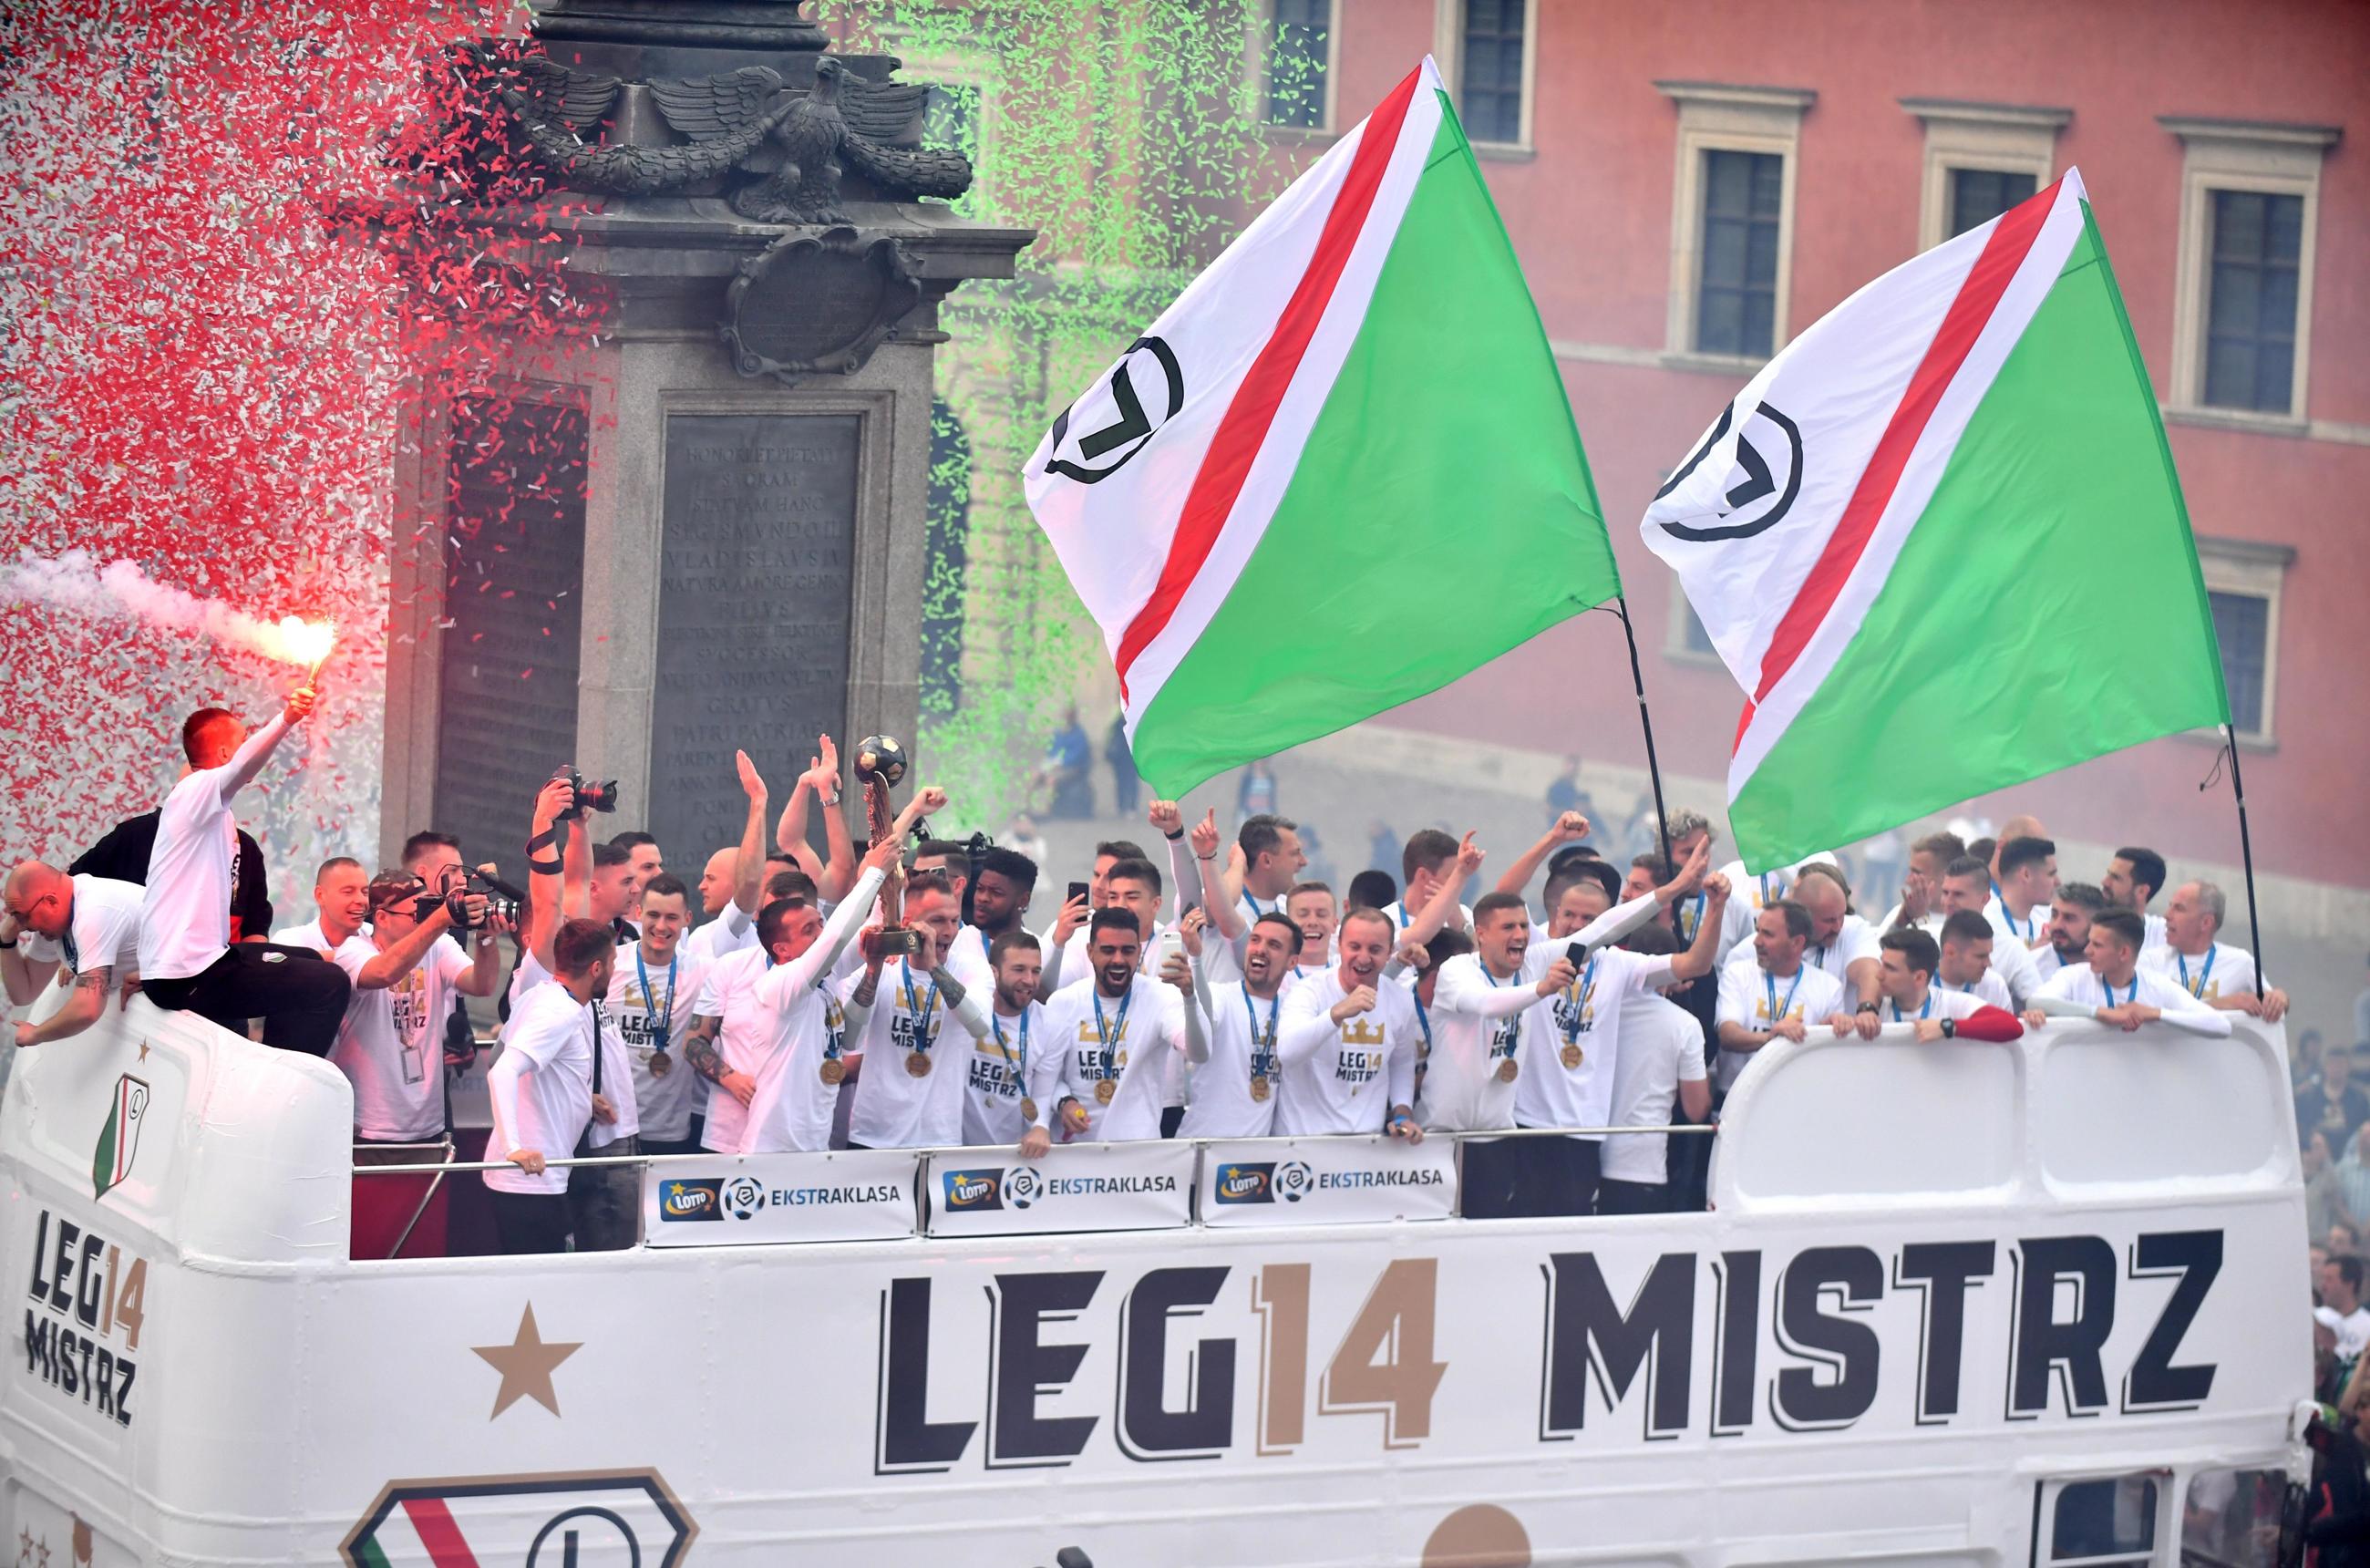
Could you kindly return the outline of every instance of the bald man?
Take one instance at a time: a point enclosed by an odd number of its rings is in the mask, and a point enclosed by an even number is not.
[[[67,993],[42,1020],[16,1024],[16,1045],[28,1047],[70,1037],[86,1029],[103,1014],[115,973],[135,971],[143,889],[137,884],[85,874],[71,876],[38,859],[17,864],[0,888],[0,976],[12,1005],[33,1005],[54,982]]]

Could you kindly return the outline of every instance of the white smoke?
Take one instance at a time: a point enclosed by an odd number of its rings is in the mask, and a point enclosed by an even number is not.
[[[101,566],[90,552],[74,548],[52,559],[26,554],[15,565],[0,570],[0,602],[39,604],[103,619],[131,619],[156,628],[194,632],[279,660],[308,664],[327,654],[335,631],[328,623],[305,621],[291,615],[270,619],[152,581],[132,561],[118,559]]]

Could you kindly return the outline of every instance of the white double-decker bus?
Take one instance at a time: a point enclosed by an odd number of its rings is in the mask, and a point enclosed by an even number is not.
[[[642,1245],[609,1253],[355,1261],[349,1241],[355,1187],[354,1170],[349,1089],[336,1071],[136,1002],[80,1038],[20,1054],[0,1120],[6,1274],[20,1290],[0,1401],[0,1550],[23,1568],[308,1563],[496,1568],[771,1568],[779,1564],[1048,1564],[1068,1549],[1102,1568],[1239,1564],[2272,1564],[2285,1492],[2306,1473],[2299,1424],[2309,1375],[2304,1207],[2281,1039],[2245,1019],[2229,1040],[2058,1022],[2012,1043],[1814,1041],[1768,1047],[1725,1107],[1710,1214],[1487,1223],[1456,1217],[1453,1141],[1408,1149],[1360,1138],[1066,1148],[1031,1168],[995,1149],[655,1161],[646,1174]]]

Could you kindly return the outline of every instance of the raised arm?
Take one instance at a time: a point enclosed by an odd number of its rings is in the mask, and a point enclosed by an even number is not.
[[[859,871],[848,832],[846,814],[841,808],[841,776],[838,754],[832,739],[827,733],[818,735],[818,751],[806,776],[823,817],[826,856],[822,873],[815,877],[820,895],[835,902],[846,901]]]
[[[1720,940],[1720,920],[1731,891],[1726,878],[1715,873],[1702,879],[1708,904],[1689,949],[1671,959],[1670,971],[1675,979],[1687,983],[1714,971],[1718,963]]]
[[[226,807],[232,797],[252,781],[283,736],[314,709],[316,695],[308,687],[300,687],[290,695],[282,712],[248,736],[220,772],[216,790],[220,802]]]
[[[1248,931],[1237,906],[1237,894],[1225,890],[1223,878],[1214,884],[1212,879],[1221,836],[1214,820],[1214,808],[1211,808],[1204,819],[1191,827],[1188,836],[1193,857],[1195,882],[1199,889],[1200,903],[1220,937],[1230,942],[1240,940]]]
[[[561,842],[566,831],[560,816],[573,808],[573,789],[565,778],[555,778],[546,783],[536,796],[526,854],[529,875],[529,897],[525,925],[519,934],[522,949],[544,963],[563,916],[564,870]]]
[[[733,904],[744,916],[757,913],[766,863],[763,837],[769,791],[746,751],[735,751],[736,771],[749,805],[742,835],[735,851]]]
[[[1399,938],[1400,946],[1425,946],[1446,926],[1453,925],[1461,929],[1464,924],[1458,894],[1466,880],[1478,871],[1487,853],[1475,844],[1475,833],[1467,831],[1459,847],[1454,872],[1444,879],[1421,912],[1416,914]]]
[[[17,944],[22,930],[12,916],[0,915],[0,985],[4,985],[9,1002],[17,1007],[29,1005],[53,978],[58,966],[58,960],[40,961],[26,957]]]
[[[441,903],[430,916],[417,922],[411,931],[365,963],[354,979],[355,990],[376,990],[389,987],[408,975],[432,946],[453,927],[451,911]],[[480,917],[484,900],[478,898]]]
[[[1584,815],[1577,812],[1565,812],[1540,839],[1517,857],[1498,882],[1495,891],[1526,896],[1526,890],[1541,866],[1559,847],[1586,838],[1592,828]]]
[[[1198,892],[1201,884],[1197,870],[1193,868],[1179,802],[1155,799],[1147,811],[1148,823],[1166,838],[1169,863],[1169,884],[1173,919],[1180,919],[1192,902],[1188,894],[1189,886]]]

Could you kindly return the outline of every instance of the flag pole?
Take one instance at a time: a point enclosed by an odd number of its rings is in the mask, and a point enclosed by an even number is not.
[[[1662,859],[1674,871],[1666,808],[1654,739],[1642,679],[1642,666],[1625,595],[1616,595],[1616,613],[1624,628],[1646,753]],[[1671,914],[1674,934],[1678,929],[1675,900]]]
[[[2241,845],[2243,873],[2249,911],[2250,947],[2254,962],[2259,994],[2270,984],[2263,971],[2249,822],[2238,747],[2232,727],[2226,721],[2222,727],[2226,753],[2229,758]]]

